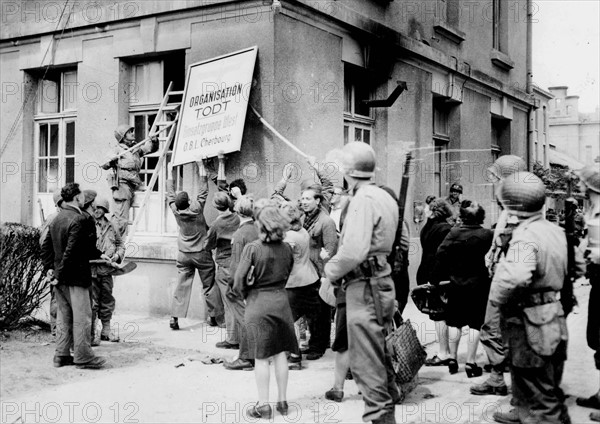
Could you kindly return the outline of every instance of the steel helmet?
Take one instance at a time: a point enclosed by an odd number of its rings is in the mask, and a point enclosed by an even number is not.
[[[540,212],[544,205],[546,197],[545,192],[545,186],[541,179],[534,174],[529,172],[515,172],[511,177],[504,180],[500,189],[498,197],[505,208],[513,214],[522,217],[528,217]]]
[[[118,143],[119,142],[120,143],[123,139],[125,135],[129,130],[134,129],[134,127],[130,125],[126,124],[120,124],[114,132],[114,135]]]
[[[58,189],[54,191],[53,196],[53,201],[55,205],[55,206],[60,207],[60,205],[63,201],[61,194],[61,189]]]
[[[521,157],[514,155],[503,155],[496,160],[493,165],[488,168],[489,172],[496,177],[501,180],[510,175],[516,172],[520,172],[527,171],[527,166],[525,162]]]
[[[597,164],[595,165],[589,165],[579,170],[574,172],[580,179],[585,185],[588,189],[597,193],[600,193],[600,172]]]
[[[345,175],[359,179],[368,179],[373,177],[376,163],[376,156],[374,151],[371,146],[363,142],[351,142],[346,144],[342,150],[343,154],[343,159],[342,170]]]
[[[96,207],[100,207],[104,209],[107,212],[109,212],[109,202],[107,198],[103,197],[97,197],[95,201],[96,205]]]

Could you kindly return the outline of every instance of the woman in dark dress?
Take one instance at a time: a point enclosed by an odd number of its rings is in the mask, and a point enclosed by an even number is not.
[[[432,274],[435,263],[435,256],[439,246],[452,228],[447,219],[453,216],[453,210],[449,204],[443,199],[439,198],[434,200],[430,203],[431,216],[427,221],[420,233],[420,238],[422,250],[422,256],[420,265],[417,272],[417,284],[420,285],[426,284],[432,281]],[[431,316],[434,321],[439,345],[439,352],[431,358],[427,359],[425,364],[428,366],[440,366],[447,365],[450,358],[448,339],[448,329],[444,320]]]
[[[468,350],[465,370],[469,378],[482,375],[482,368],[476,365],[475,361],[479,339],[479,332],[483,324],[491,282],[484,258],[491,246],[493,235],[492,230],[481,227],[485,217],[485,212],[482,206],[469,200],[463,200],[460,209],[461,226],[452,228],[437,250],[436,261],[432,278],[434,284],[449,276],[450,284],[446,290],[448,299],[446,310],[446,323],[449,329],[450,360],[448,364],[450,374],[458,372],[457,352],[463,326],[469,326]]]
[[[249,357],[255,360],[255,375],[259,399],[256,405],[247,410],[247,416],[254,418],[272,419],[273,412],[269,403],[270,360],[273,361],[278,389],[278,400],[276,408],[282,415],[286,415],[288,409],[287,396],[288,365],[286,351],[298,355],[299,351],[294,329],[294,322],[285,286],[293,265],[293,254],[290,246],[283,242],[289,223],[276,207],[266,206],[256,212],[255,220],[260,240],[254,241],[245,246],[234,279],[234,290],[244,293],[246,298],[245,321]]]

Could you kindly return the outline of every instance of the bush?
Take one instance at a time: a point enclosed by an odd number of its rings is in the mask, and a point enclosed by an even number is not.
[[[49,293],[48,283],[43,274],[43,266],[41,256],[41,249],[39,241],[40,229],[16,223],[4,223],[0,227],[0,329],[10,329],[15,328],[21,319],[29,316],[34,312]]]

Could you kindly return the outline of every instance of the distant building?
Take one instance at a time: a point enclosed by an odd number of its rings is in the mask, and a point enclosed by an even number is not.
[[[549,143],[549,103],[553,100],[553,95],[547,91],[542,89],[534,84],[533,89],[533,93],[536,105],[536,109],[533,115],[533,125],[534,135],[533,148],[531,153],[533,162],[537,162],[543,165],[544,169],[549,167],[549,152],[550,148]]]
[[[479,200],[486,209],[488,222],[494,222],[498,211],[486,170],[499,155],[512,154],[531,159],[527,124],[534,104],[527,92],[527,0],[471,2],[455,0],[392,1],[388,0],[308,0],[288,1],[252,0],[124,1],[81,1],[60,3],[53,1],[4,1],[0,41],[2,175],[0,220],[36,225],[40,223],[38,201],[49,212],[52,208],[52,190],[73,180],[109,196],[105,172],[98,167],[114,141],[113,130],[120,122],[134,124],[138,138],[146,135],[170,80],[178,91],[183,88],[188,65],[257,45],[258,53],[249,103],[288,140],[323,163],[327,152],[353,140],[371,144],[378,155],[377,182],[399,190],[406,151],[416,151],[405,213],[413,239],[418,237],[420,227],[415,213],[427,195],[447,196],[452,182],[463,184],[463,198]],[[161,170],[130,253],[138,262],[138,270],[114,289],[128,291],[119,298],[119,308],[168,313],[168,283],[175,278],[176,225],[164,198],[166,169]],[[244,177],[255,197],[269,197],[287,162],[298,162],[305,178],[312,177],[305,162],[266,130],[251,112],[247,113],[241,151],[227,156],[228,178]],[[408,87],[392,105],[369,108],[362,101],[387,99],[401,82]],[[194,165],[183,166],[181,184],[191,195],[197,187]],[[158,162],[155,154],[144,162],[143,179],[147,183]],[[209,199],[206,214],[209,225],[216,215]],[[411,274],[418,265],[420,255],[411,251]],[[289,186],[290,197],[299,196],[298,184]],[[202,316],[202,308],[191,308]],[[332,175],[341,184],[340,174]]]
[[[600,110],[597,106],[594,113],[580,113],[579,108],[579,95],[568,95],[568,86],[548,87],[554,98],[549,103],[550,144],[559,152],[567,155],[586,165],[596,162],[600,162]]]

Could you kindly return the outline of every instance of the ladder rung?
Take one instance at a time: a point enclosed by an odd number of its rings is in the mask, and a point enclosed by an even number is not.
[[[171,91],[168,93],[170,96],[179,95],[183,95],[184,93],[184,91]]]
[[[172,121],[158,121],[153,124],[157,126],[162,126],[172,124]]]

